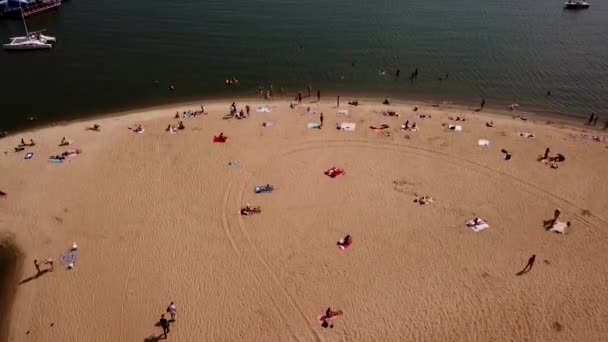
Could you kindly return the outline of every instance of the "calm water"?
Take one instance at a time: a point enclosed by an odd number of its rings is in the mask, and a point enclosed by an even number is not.
[[[526,109],[585,115],[592,111],[608,116],[608,2],[595,0],[588,11],[563,11],[562,0],[466,0],[388,1],[252,0],[129,0],[71,0],[55,12],[33,17],[28,21],[31,30],[44,28],[59,39],[56,48],[47,52],[7,53],[0,51],[1,74],[0,93],[0,128],[10,129],[27,123],[26,118],[33,114],[45,121],[77,117],[145,104],[165,103],[203,96],[229,95],[233,93],[254,94],[258,84],[273,84],[276,91],[282,87],[293,93],[309,84],[325,93],[353,94],[359,92],[397,97],[443,100],[472,104],[485,97],[489,105],[524,104]],[[9,36],[23,34],[20,21],[0,21],[0,38],[4,43]],[[223,84],[224,79],[234,75],[242,81],[239,87],[227,89]],[[420,73],[418,81],[412,84],[407,77],[416,66]],[[172,97],[165,89],[172,82],[178,87]],[[448,81],[438,82],[438,76],[449,72]],[[397,67],[403,71],[397,82],[393,76]],[[160,87],[154,87],[153,80],[159,80]],[[379,75],[379,70],[386,70],[387,76]],[[544,96],[549,88],[554,96]]]

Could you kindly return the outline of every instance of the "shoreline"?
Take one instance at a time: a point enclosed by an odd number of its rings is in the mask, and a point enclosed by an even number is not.
[[[193,106],[197,108],[201,105],[215,105],[225,103],[227,107],[235,99],[241,102],[266,102],[270,103],[288,101],[295,102],[291,96],[273,96],[269,101],[257,96],[236,96],[232,98],[224,97],[197,97],[181,101],[161,104],[127,106],[128,108],[92,113],[85,116],[72,119],[47,122],[37,121],[31,121],[36,123],[29,125],[25,125],[12,131],[8,131],[5,139],[18,134],[29,133],[52,127],[61,127],[79,123],[127,116],[162,110],[170,111],[179,108]],[[470,114],[503,118],[518,116],[524,116],[537,121],[545,120],[551,124],[567,125],[573,128],[587,129],[601,131],[604,123],[608,118],[601,118],[596,129],[585,124],[586,117],[570,113],[558,113],[543,111],[527,111],[519,109],[511,110],[490,105],[486,105],[483,111],[475,111],[476,107],[455,102],[444,101],[412,99],[405,97],[391,98],[391,103],[397,105],[407,105],[470,112]],[[361,105],[376,105],[382,103],[383,97],[368,97],[353,95],[349,97],[340,95],[345,108],[354,107],[345,103],[352,99],[359,99]],[[322,95],[322,104],[329,96],[335,103],[336,94],[331,93],[327,95]],[[303,97],[303,104],[306,104],[307,97]],[[313,94],[312,98],[317,98]]]

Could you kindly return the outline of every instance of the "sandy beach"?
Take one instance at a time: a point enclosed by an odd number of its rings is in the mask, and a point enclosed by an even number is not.
[[[0,190],[8,195],[0,200],[0,233],[11,237],[24,255],[10,314],[6,313],[8,341],[157,341],[163,331],[156,325],[170,302],[175,302],[178,314],[167,339],[181,341],[598,341],[608,334],[608,178],[608,143],[602,127],[583,127],[527,115],[527,120],[510,117],[522,113],[427,105],[401,102],[382,106],[382,99],[360,100],[360,106],[349,106],[344,96],[340,108],[328,97],[317,103],[308,98],[291,110],[288,100],[235,99],[238,110],[251,105],[251,115],[245,119],[227,119],[231,99],[204,103],[206,114],[174,120],[175,111],[198,110],[197,104],[150,109],[19,133],[0,140]],[[558,221],[571,221],[564,234],[546,231],[542,221],[552,219],[556,208],[562,210]],[[556,169],[536,159],[547,148],[566,157]],[[33,259],[54,258],[54,270],[36,277]],[[317,319],[329,308],[344,312],[332,321],[333,328],[323,328]],[[49,156],[76,149],[82,152],[59,163],[49,163]],[[78,247],[72,270],[60,258],[76,242]],[[478,216],[490,226],[476,233],[464,223]],[[238,211],[246,204],[262,207],[259,214],[244,216]],[[270,183],[276,188],[272,193],[254,194],[254,186]],[[433,202],[424,206],[414,202],[415,194],[432,196]],[[348,234],[353,238],[349,249],[342,250],[335,244]],[[185,128],[172,135],[164,129],[182,120]],[[332,179],[323,173],[333,166],[345,171]],[[319,112],[324,114],[323,129],[307,129],[308,123],[319,123]],[[518,276],[532,255],[537,255],[531,271]],[[21,138],[37,144],[14,153]],[[417,131],[401,130],[403,122],[416,123]],[[222,131],[228,138],[224,144],[211,142]],[[59,147],[62,136],[72,140],[69,146]],[[344,123],[355,130],[337,130],[335,125]],[[130,129],[140,124],[146,129],[139,134]],[[398,112],[398,118],[381,114],[387,110]],[[384,124],[390,127],[381,131],[368,128]],[[85,129],[99,123],[101,132]],[[505,161],[502,149],[507,149],[512,158]],[[460,132],[441,124],[462,126]],[[259,106],[267,106],[271,112],[258,112]],[[460,115],[467,121],[449,120]]]

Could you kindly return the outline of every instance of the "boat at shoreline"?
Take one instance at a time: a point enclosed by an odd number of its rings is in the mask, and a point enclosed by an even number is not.
[[[564,9],[586,9],[590,7],[590,4],[585,1],[581,0],[569,0],[564,3]]]

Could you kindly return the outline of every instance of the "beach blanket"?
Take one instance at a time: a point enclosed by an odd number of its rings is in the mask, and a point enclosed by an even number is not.
[[[353,123],[343,122],[339,124],[338,123],[337,128],[338,130],[351,131],[355,131],[356,125],[356,123]]]
[[[78,250],[76,249],[70,248],[60,256],[60,264],[65,267],[72,268],[76,265],[77,260],[78,256]]]
[[[489,146],[490,142],[489,140],[485,139],[479,139],[478,141],[478,145],[481,146]]]
[[[65,151],[62,155],[67,158],[72,158],[78,156],[81,152],[80,150],[77,149],[73,150]]]
[[[462,126],[458,125],[450,125],[447,127],[451,130],[460,131],[462,131]]]
[[[316,114],[316,110],[311,108],[309,108],[306,113],[308,114],[306,115],[312,115]]]
[[[33,158],[34,153],[29,152],[29,153],[26,154],[24,158],[24,159],[28,160]]]
[[[230,161],[225,165],[229,168],[238,168],[240,167],[240,163],[237,161]]]
[[[254,189],[254,193],[257,194],[269,194],[273,192],[274,190],[273,186],[269,189],[267,189],[265,185],[260,185],[262,186],[255,186]]]
[[[48,161],[52,163],[63,163],[64,161],[64,159],[52,158],[51,156]]]
[[[479,232],[490,227],[486,222],[480,219],[479,219],[477,224],[475,224],[475,219],[468,221],[467,220],[466,225],[474,231],[477,232]]]
[[[337,176],[339,176],[345,174],[345,171],[342,169],[336,167],[332,167],[323,173],[331,178],[335,178]]]
[[[545,230],[552,232],[558,233],[560,234],[564,234],[567,227],[569,227],[568,223],[559,221],[556,221],[554,225]]]
[[[349,110],[343,109],[342,110],[338,110],[337,114],[340,115],[345,115],[343,116],[349,115]]]
[[[318,123],[311,123],[313,122],[309,123],[308,122],[307,127],[309,129],[320,129],[320,124]]]
[[[268,106],[261,106],[257,107],[256,111],[260,113],[269,113],[271,112],[271,108]]]
[[[221,138],[217,136],[214,136],[213,139],[213,143],[224,143],[227,139],[226,135]]]
[[[266,121],[268,122],[263,122],[262,125],[262,127],[271,127],[275,124],[274,123],[273,121]]]

